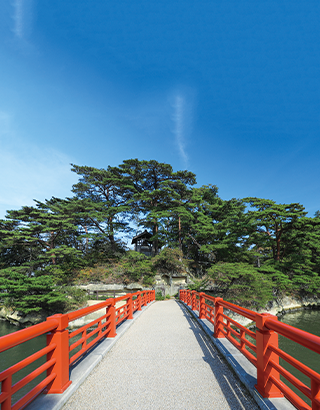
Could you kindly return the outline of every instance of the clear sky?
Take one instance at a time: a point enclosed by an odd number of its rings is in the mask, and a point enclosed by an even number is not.
[[[272,199],[279,203],[300,202],[312,216],[320,207],[319,152],[320,146],[320,1],[195,0],[0,0],[0,219],[6,210],[32,204],[34,199],[71,196],[70,190],[77,177],[70,170],[70,163],[101,168],[118,165],[125,159],[134,158],[170,163],[175,170],[187,169],[196,173],[198,186],[211,183],[218,186],[220,196],[225,199],[253,196]]]

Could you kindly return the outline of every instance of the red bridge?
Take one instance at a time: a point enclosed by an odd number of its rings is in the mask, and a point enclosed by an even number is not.
[[[102,302],[96,305],[66,314],[58,314],[47,318],[45,322],[0,338],[0,353],[41,335],[47,335],[47,342],[45,347],[0,373],[1,390],[0,401],[2,410],[27,408],[34,409],[57,409],[66,404],[66,409],[79,408],[160,408],[191,409],[200,408],[235,409],[246,408],[287,409],[291,408],[320,410],[320,375],[280,349],[277,342],[279,334],[315,352],[320,354],[320,338],[278,321],[276,316],[264,313],[257,313],[203,293],[180,290],[180,303],[171,300],[153,304],[155,297],[155,291],[146,290]],[[105,312],[98,318],[74,331],[68,329],[71,322],[101,309]],[[279,363],[280,358],[294,367],[309,378],[310,382],[307,386],[294,376]],[[255,330],[249,330],[227,315],[224,309],[250,319],[253,323]],[[238,380],[221,360],[217,351],[224,355],[247,388],[255,401],[249,398]],[[17,373],[36,361],[43,357],[43,363],[17,381]],[[130,360],[131,366],[119,370],[119,377],[113,374],[121,360]],[[108,350],[114,346],[105,358],[106,364],[90,372]],[[139,319],[117,343],[118,339],[138,317]],[[100,394],[105,398],[100,407],[98,398]],[[121,344],[124,350],[117,352],[115,347]],[[99,380],[90,383],[89,378],[94,376]],[[43,376],[40,382],[34,382],[39,376]],[[294,393],[294,387],[302,394]],[[135,329],[136,341],[132,339]]]

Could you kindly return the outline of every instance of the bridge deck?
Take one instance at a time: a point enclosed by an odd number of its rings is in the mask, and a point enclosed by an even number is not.
[[[197,322],[193,320],[187,310],[175,301],[171,300],[162,302],[156,302],[145,311],[114,346],[102,361],[65,405],[63,410],[88,409],[115,409],[119,410],[134,409],[214,409],[220,410],[229,409],[259,409],[252,398],[218,354],[215,348],[209,341]]]

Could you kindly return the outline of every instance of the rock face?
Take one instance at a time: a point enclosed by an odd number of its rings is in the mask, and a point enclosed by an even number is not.
[[[320,309],[320,299],[315,297],[307,297],[299,299],[294,298],[286,296],[285,297],[269,302],[268,306],[263,310],[259,311],[259,313],[268,313],[280,317],[286,314],[296,310],[303,309],[313,309],[311,308]],[[229,316],[235,320],[239,323],[244,326],[250,326],[251,320],[243,317],[225,309],[225,314]]]
[[[191,282],[189,275],[185,274],[177,273],[168,274],[158,275],[155,276],[155,281],[156,283],[154,287],[156,294],[160,292],[164,298],[167,295],[173,296],[177,294],[180,289],[184,289],[187,285],[187,284]]]
[[[95,284],[81,285],[77,287],[85,291],[90,295],[94,295],[93,298],[100,296],[113,297],[118,297],[130,292],[135,292],[140,291],[147,288],[139,283],[121,284]],[[172,296],[177,294],[181,288],[185,288],[187,284],[191,281],[188,274],[174,273],[169,274],[159,274],[155,276],[155,284],[151,289],[155,289],[156,293],[160,292],[164,296],[168,295]]]
[[[0,319],[9,321],[13,325],[26,327],[29,326],[39,323],[46,320],[47,315],[43,312],[36,313],[32,313],[25,315],[24,315],[17,311],[3,307],[0,310]]]

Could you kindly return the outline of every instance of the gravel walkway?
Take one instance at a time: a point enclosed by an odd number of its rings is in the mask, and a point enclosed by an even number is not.
[[[175,301],[156,302],[145,311],[120,339],[74,395],[69,400],[62,410],[99,409],[118,410],[137,409],[141,410],[148,409],[200,410],[211,409],[221,410],[228,409],[259,409],[252,398],[218,354],[215,348],[208,340],[196,321],[192,319],[186,309]]]

